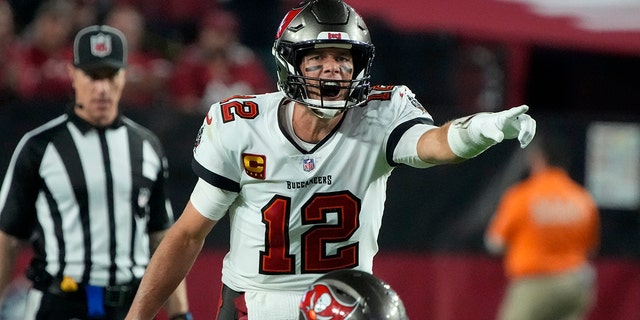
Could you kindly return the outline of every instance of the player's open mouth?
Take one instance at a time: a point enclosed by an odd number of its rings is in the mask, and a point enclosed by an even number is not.
[[[320,86],[321,95],[325,97],[337,97],[340,91],[340,85],[336,82],[325,82]]]

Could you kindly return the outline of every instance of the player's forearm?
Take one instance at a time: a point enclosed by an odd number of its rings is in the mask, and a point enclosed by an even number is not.
[[[166,312],[169,317],[179,314],[184,314],[189,312],[188,297],[187,298],[186,282],[187,281],[183,280],[176,289],[171,295],[167,301],[164,307]]]
[[[192,266],[204,243],[204,239],[197,239],[189,238],[177,228],[171,228],[153,256],[141,283],[128,315],[126,319],[146,320],[153,319],[163,305],[168,301],[167,312],[174,312],[172,308],[186,308],[186,288],[181,284]]]
[[[450,124],[450,122],[440,127],[430,130],[424,133],[419,140],[417,148],[420,159],[428,163],[437,164],[453,163],[462,161],[463,159],[459,157],[453,152],[448,143],[447,134]]]
[[[169,317],[179,314],[186,314],[189,310],[188,301],[186,287],[186,281],[182,280],[176,289],[169,297],[167,301],[164,306],[165,311]],[[150,234],[150,251],[152,254],[156,251],[165,235],[166,235],[166,231],[153,232],[155,233]]]

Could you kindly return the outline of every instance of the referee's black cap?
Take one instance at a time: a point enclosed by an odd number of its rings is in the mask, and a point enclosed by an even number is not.
[[[119,69],[127,67],[127,46],[124,34],[120,31],[112,27],[104,25],[94,25],[81,29],[76,36],[74,42],[73,62],[74,66],[88,72],[103,69]]]

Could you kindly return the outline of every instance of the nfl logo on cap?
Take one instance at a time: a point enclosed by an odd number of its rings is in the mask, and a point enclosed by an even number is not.
[[[111,39],[110,35],[106,35],[102,33],[90,37],[91,53],[95,56],[99,57],[103,57],[108,56],[111,52]]]
[[[74,64],[77,68],[87,71],[102,69],[118,69],[125,68],[127,64],[127,48],[125,36],[122,32],[112,27],[104,25],[93,25],[80,30],[76,36],[74,42],[74,50],[73,54]]]

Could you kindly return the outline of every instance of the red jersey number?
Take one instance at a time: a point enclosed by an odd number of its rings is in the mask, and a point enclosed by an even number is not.
[[[241,99],[249,99],[254,97],[252,96],[235,96],[220,102],[220,105],[223,122],[227,122],[234,121],[236,115],[242,118],[247,119],[252,119],[256,117],[259,113],[258,105],[254,101]]]
[[[301,250],[300,254],[301,264],[301,273],[324,273],[338,269],[352,268],[358,265],[359,244],[357,242],[337,248],[334,254],[327,253],[327,244],[348,241],[359,226],[360,201],[352,194],[348,192],[317,194],[308,201],[302,208],[302,225],[312,225],[307,232],[301,235]],[[289,222],[290,214],[290,199],[285,197],[277,196],[262,210],[263,221],[266,225],[265,238],[265,251],[260,252],[260,274],[295,274],[295,255],[290,254]],[[332,224],[327,223],[330,215],[336,215],[336,223]]]

